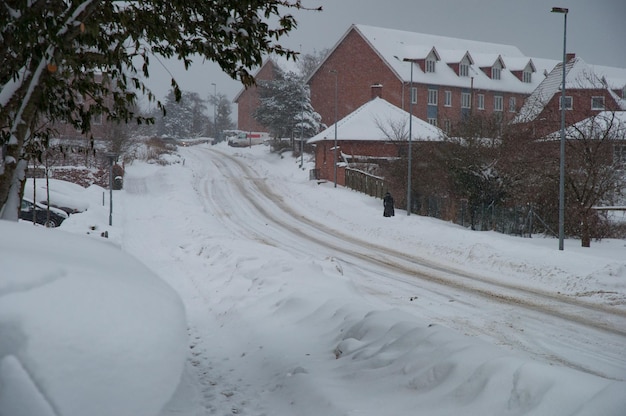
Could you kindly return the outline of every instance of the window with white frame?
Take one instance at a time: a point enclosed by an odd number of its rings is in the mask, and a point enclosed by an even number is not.
[[[509,100],[509,112],[515,112],[517,111],[516,102],[516,98],[514,97],[510,97]]]
[[[434,89],[429,89],[428,92],[428,105],[432,105],[436,106],[438,103],[438,90]]]
[[[485,98],[484,94],[478,94],[477,97],[477,108],[480,110],[484,110],[485,108]]]
[[[445,119],[444,122],[444,131],[449,134],[451,130],[451,123],[450,119]]]
[[[428,118],[428,123],[436,127],[437,125],[437,119],[435,118]]]
[[[425,62],[426,68],[426,72],[429,73],[433,73],[435,72],[435,68],[436,60],[432,57],[428,57]]]
[[[503,110],[503,96],[494,96],[494,111],[498,112],[502,112]]]
[[[464,77],[468,77],[469,75],[469,63],[465,60],[461,62],[459,68],[459,76]]]
[[[531,83],[532,81],[532,72],[528,70],[524,70],[522,74],[522,81],[525,83]]]
[[[573,98],[570,96],[565,96],[564,105],[565,110],[572,110],[573,108]],[[563,108],[562,103],[562,96],[559,96],[559,110]]]
[[[101,125],[102,123],[102,115],[101,113],[99,114],[93,114],[92,117],[92,124],[95,125]]]
[[[492,76],[491,78],[495,80],[500,80],[501,78],[501,68],[495,66],[491,68]]]
[[[444,106],[449,107],[453,106],[452,105],[452,92],[448,90],[446,90],[444,94]]]
[[[605,101],[603,96],[593,96],[591,99],[591,109],[594,110],[604,110],[605,108]]]
[[[465,92],[461,94],[461,107],[464,108],[471,108],[471,94]]]
[[[412,104],[417,104],[417,87],[411,87],[410,92],[410,99]]]

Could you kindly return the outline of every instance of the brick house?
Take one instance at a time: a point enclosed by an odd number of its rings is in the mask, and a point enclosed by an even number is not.
[[[410,128],[412,141],[441,141],[445,134],[438,128],[414,116],[409,127],[409,113],[381,98],[375,97],[358,108],[348,115],[307,141],[315,146],[315,166],[318,178],[334,181],[335,177],[334,165],[335,157],[337,158],[337,185],[346,185],[346,168],[355,168],[372,173],[372,167],[376,167],[377,163],[385,161],[392,161],[407,155],[408,134]],[[335,148],[335,136],[337,145]]]
[[[377,94],[392,104],[413,113],[419,118],[448,131],[451,125],[473,112],[486,116],[497,114],[505,121],[513,119],[528,96],[532,93],[559,61],[527,57],[515,46],[409,32],[362,25],[352,25],[331,50],[326,58],[309,78],[312,105],[322,117],[322,122],[328,125],[334,124],[335,104],[335,86],[337,95],[337,113],[339,120],[371,99],[371,86],[378,86]]]
[[[565,75],[565,121],[568,126],[598,114],[604,111],[615,111],[626,110],[626,69],[614,68],[587,64],[584,60],[569,53],[566,58]],[[560,128],[561,108],[561,88],[563,77],[563,66],[561,62],[551,71],[527,99],[514,121],[518,123],[533,123],[537,135],[541,136],[552,132]]]
[[[254,111],[260,106],[260,96],[258,87],[254,85],[242,89],[235,97],[233,101],[238,105],[237,128],[243,131],[268,132],[267,128],[258,123],[253,117]],[[275,71],[279,69],[285,71],[290,71],[297,72],[294,61],[288,61],[281,57],[269,57],[263,64],[254,75],[255,81],[270,81],[275,79]]]

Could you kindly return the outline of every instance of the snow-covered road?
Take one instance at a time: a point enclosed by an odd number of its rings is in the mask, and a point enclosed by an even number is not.
[[[301,254],[334,258],[340,268],[350,267],[352,281],[360,292],[372,295],[387,305],[406,307],[406,296],[411,303],[410,308],[421,317],[458,329],[469,335],[490,338],[492,342],[523,350],[541,359],[611,378],[622,379],[626,373],[626,355],[624,349],[626,334],[626,310],[608,307],[526,286],[483,276],[443,263],[443,259],[428,259],[389,247],[385,241],[370,242],[324,222],[323,215],[313,217],[301,207],[287,204],[297,200],[281,197],[277,186],[240,159],[215,150],[202,149],[189,155],[194,166],[203,166],[209,159],[217,171],[211,167],[199,175],[199,190],[208,210],[225,213],[221,222],[233,232],[263,243],[277,246]],[[435,309],[428,307],[434,303],[439,306]],[[398,293],[408,295],[399,298]]]

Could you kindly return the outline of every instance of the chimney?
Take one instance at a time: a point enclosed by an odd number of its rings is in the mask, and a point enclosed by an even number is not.
[[[382,98],[382,89],[383,85],[381,84],[375,84],[371,85],[371,99],[380,98]]]
[[[576,54],[574,53],[566,53],[566,62],[572,61],[571,60],[576,58]]]

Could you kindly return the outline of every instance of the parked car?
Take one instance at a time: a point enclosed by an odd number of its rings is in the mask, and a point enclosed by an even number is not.
[[[33,218],[36,223],[52,228],[57,227],[62,224],[63,221],[68,218],[68,214],[63,210],[52,207],[47,207],[46,205],[39,203],[33,203],[33,201],[23,197],[21,204],[19,216],[20,219],[33,222]],[[48,214],[48,209],[49,211],[49,217]]]

